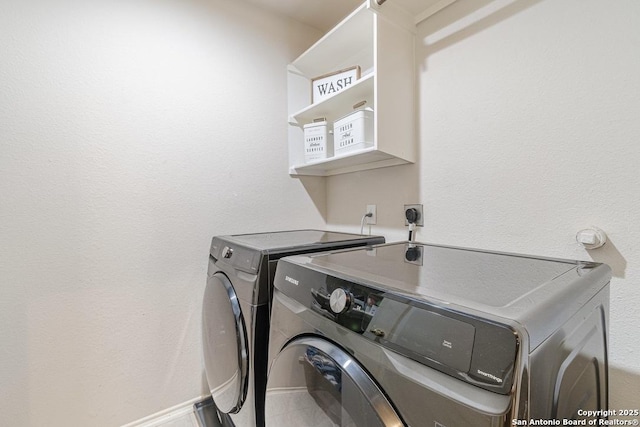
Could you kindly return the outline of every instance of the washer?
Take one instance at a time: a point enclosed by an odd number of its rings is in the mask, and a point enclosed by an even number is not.
[[[279,261],[272,307],[266,411],[266,427],[321,426],[433,426],[437,427],[529,425],[530,419],[583,419],[581,410],[606,410],[608,403],[607,357],[610,267],[603,264],[544,258],[408,242],[329,254],[288,257]]]
[[[196,407],[201,425],[207,425],[206,419],[214,418],[205,414],[203,410],[216,408],[223,425],[260,426],[264,425],[264,392],[266,384],[266,364],[269,323],[269,306],[271,298],[272,283],[278,260],[287,255],[351,248],[366,245],[384,243],[384,237],[313,230],[296,230],[279,232],[213,237],[211,245],[208,272],[208,278],[203,301],[203,339],[205,371],[213,402],[200,403]]]

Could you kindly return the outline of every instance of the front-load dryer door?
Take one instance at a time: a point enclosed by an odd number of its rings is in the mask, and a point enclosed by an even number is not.
[[[203,339],[205,370],[208,383],[215,405],[222,413],[235,413],[239,411],[246,397],[248,384],[248,359],[247,336],[245,325],[238,298],[230,281],[223,273],[219,272],[208,278],[203,301]]]
[[[400,427],[405,425],[387,398],[378,386],[352,356],[331,342],[318,337],[302,337],[289,342],[278,355],[270,368],[267,386],[265,419],[267,427],[286,427],[315,426]]]

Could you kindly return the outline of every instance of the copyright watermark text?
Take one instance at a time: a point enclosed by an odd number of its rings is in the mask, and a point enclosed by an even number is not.
[[[510,422],[512,426],[639,426],[639,422],[638,419],[626,419],[612,418],[610,417],[620,416],[614,411],[582,411],[585,413],[577,415],[588,417],[589,418],[577,419],[538,419],[534,418],[528,419],[514,419]]]

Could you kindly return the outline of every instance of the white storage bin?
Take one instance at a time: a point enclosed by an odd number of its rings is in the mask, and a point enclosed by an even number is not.
[[[334,122],[334,152],[336,156],[343,153],[351,151],[358,150],[373,146],[373,110],[370,108],[364,108],[355,111]]]
[[[333,155],[333,144],[332,131],[330,131],[327,121],[320,121],[304,125],[304,158],[306,163],[317,160],[329,158]]]

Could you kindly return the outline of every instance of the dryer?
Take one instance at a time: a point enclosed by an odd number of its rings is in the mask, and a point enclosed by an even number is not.
[[[607,352],[610,268],[604,264],[555,259],[407,242],[328,254],[281,258],[275,279],[269,351],[269,370],[266,397],[266,427],[321,426],[433,426],[437,427],[529,425],[530,419],[571,420],[583,418],[584,411],[606,411],[608,396]]]
[[[213,237],[211,244],[208,271],[208,277],[203,300],[203,342],[205,373],[213,401],[198,403],[195,408],[201,425],[221,421],[223,425],[252,426],[262,426],[264,414],[264,394],[266,383],[266,363],[269,326],[269,306],[271,299],[272,283],[278,260],[283,256],[341,249],[384,243],[384,237],[315,230],[288,231]],[[210,415],[215,411],[217,416]]]

